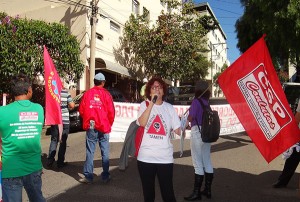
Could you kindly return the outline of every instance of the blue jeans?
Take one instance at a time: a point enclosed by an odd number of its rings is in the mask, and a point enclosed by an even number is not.
[[[58,158],[57,163],[58,165],[62,165],[64,163],[66,150],[67,144],[67,140],[69,132],[69,124],[63,124],[62,138],[62,142],[59,145]],[[52,125],[51,128],[51,140],[50,144],[49,151],[48,159],[54,161],[59,140],[59,134],[58,125]]]
[[[37,171],[25,176],[20,177],[8,178],[3,178],[2,181],[3,201],[8,202],[22,202],[22,188],[24,187],[27,193],[29,200],[33,202],[44,202],[46,201],[44,197],[43,196],[41,189],[42,185],[42,181],[41,176],[42,172],[41,171]]]
[[[109,134],[104,134],[94,129],[89,129],[86,133],[86,160],[84,166],[83,173],[86,178],[91,181],[93,180],[93,174],[94,162],[93,164],[94,158],[94,153],[96,148],[96,144],[98,141],[101,152],[102,158],[102,165],[103,171],[101,174],[102,180],[106,180],[110,177],[109,168],[109,147],[110,149],[109,140]]]

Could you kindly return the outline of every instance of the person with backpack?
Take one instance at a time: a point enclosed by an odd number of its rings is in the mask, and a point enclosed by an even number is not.
[[[195,90],[195,96],[189,109],[188,121],[191,125],[191,135],[190,140],[191,154],[194,168],[195,172],[194,179],[194,188],[192,192],[189,196],[183,198],[187,201],[201,200],[201,195],[205,195],[207,198],[211,198],[211,188],[213,177],[213,167],[211,161],[211,143],[206,143],[202,141],[200,130],[201,128],[203,109],[199,100],[200,99],[205,106],[209,106],[210,91],[206,89],[208,89],[208,85],[203,85],[202,82],[200,87],[196,85]],[[205,189],[201,192],[202,183],[205,178]],[[202,96],[199,98],[200,94]]]

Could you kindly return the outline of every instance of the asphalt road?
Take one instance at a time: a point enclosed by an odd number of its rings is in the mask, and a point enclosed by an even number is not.
[[[212,160],[214,168],[215,176],[212,187],[212,199],[207,199],[203,196],[202,201],[221,202],[293,202],[300,201],[300,196],[298,188],[299,182],[299,166],[287,188],[281,189],[275,189],[270,186],[274,183],[281,172],[284,162],[280,156],[278,157],[269,164],[265,161],[248,136],[241,134],[238,135],[223,136],[215,143],[212,146]],[[135,159],[131,157],[128,169],[122,172],[118,170],[118,162],[123,143],[111,143],[111,165],[110,169],[112,180],[107,184],[102,183],[99,176],[101,172],[101,161],[99,148],[97,148],[95,158],[95,167],[94,171],[95,177],[94,183],[89,185],[79,183],[78,181],[82,175],[82,171],[85,158],[85,133],[83,132],[69,134],[66,160],[70,165],[61,169],[57,169],[55,163],[53,170],[46,167],[46,161],[50,140],[50,136],[44,136],[42,140],[43,162],[44,167],[43,184],[42,190],[45,197],[49,202],[70,201],[91,202],[95,201],[108,202],[139,202],[143,201],[142,190]],[[190,194],[193,186],[193,179],[194,173],[190,153],[189,140],[185,140],[184,151],[183,157],[179,158],[179,140],[174,140],[174,155],[175,159],[174,170],[174,188],[176,197],[178,202],[184,201],[183,197]],[[162,202],[159,189],[159,185],[157,183],[156,194],[156,202]],[[23,201],[28,201],[25,191],[23,197]]]

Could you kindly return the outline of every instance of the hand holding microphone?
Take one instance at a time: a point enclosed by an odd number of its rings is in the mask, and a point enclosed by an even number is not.
[[[155,103],[158,97],[159,96],[155,95],[154,96],[152,100],[153,103]]]

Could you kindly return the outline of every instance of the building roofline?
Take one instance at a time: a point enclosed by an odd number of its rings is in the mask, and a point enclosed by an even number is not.
[[[194,5],[194,9],[198,11],[203,11],[205,10],[209,12],[211,16],[217,20],[218,24],[218,28],[220,29],[221,33],[226,41],[227,39],[226,35],[221,26],[218,20],[210,6],[208,2],[202,2],[204,3],[199,3]]]

